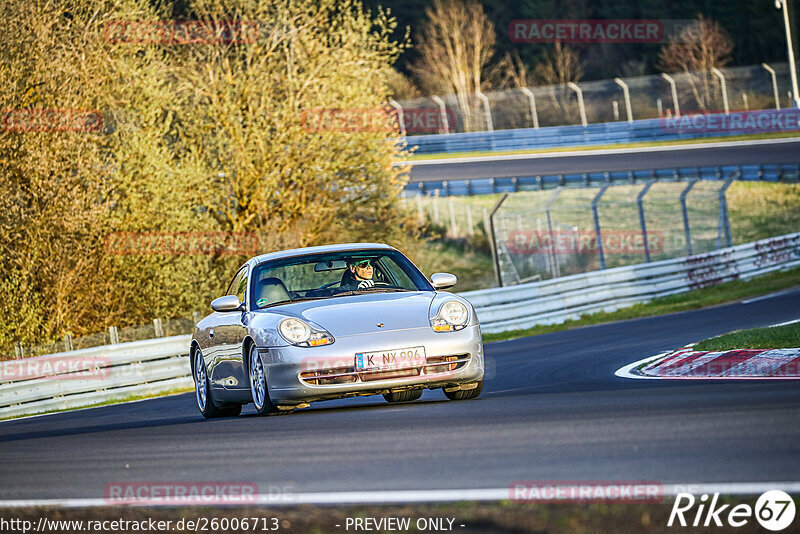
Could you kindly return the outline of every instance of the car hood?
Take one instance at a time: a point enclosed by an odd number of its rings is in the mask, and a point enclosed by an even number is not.
[[[410,292],[372,293],[338,297],[295,303],[281,306],[280,313],[301,318],[327,330],[335,337],[347,336],[424,327],[430,327],[429,310],[436,293],[428,291]],[[385,326],[379,327],[379,323]]]

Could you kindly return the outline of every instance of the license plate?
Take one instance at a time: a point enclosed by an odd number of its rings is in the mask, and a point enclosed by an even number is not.
[[[355,354],[355,367],[357,371],[373,370],[402,369],[421,366],[425,364],[425,348],[422,346],[408,348],[360,353]]]

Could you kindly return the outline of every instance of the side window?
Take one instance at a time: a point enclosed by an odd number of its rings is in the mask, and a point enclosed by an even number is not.
[[[235,295],[239,298],[240,302],[244,302],[247,288],[247,283],[248,279],[246,265],[235,275],[225,295]]]

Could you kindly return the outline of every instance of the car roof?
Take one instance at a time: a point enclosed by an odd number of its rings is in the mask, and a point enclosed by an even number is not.
[[[396,250],[395,248],[383,243],[346,243],[344,244],[339,244],[310,247],[291,249],[263,254],[250,259],[249,263],[254,266],[265,261],[288,258],[292,257],[318,253],[338,252],[368,250],[372,249],[391,250]]]

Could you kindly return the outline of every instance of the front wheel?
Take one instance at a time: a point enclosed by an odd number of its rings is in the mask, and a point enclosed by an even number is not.
[[[195,350],[194,359],[194,377],[196,393],[196,399],[197,405],[202,415],[206,418],[212,418],[237,416],[241,413],[242,407],[240,404],[229,405],[222,407],[217,406],[214,401],[208,378],[205,362],[200,349]]]
[[[255,407],[257,415],[261,416],[270,415],[279,415],[291,413],[291,410],[279,410],[271,401],[269,397],[269,392],[263,365],[261,358],[255,345],[250,347],[248,362],[250,387],[252,400]]]
[[[423,390],[420,388],[416,389],[412,389],[388,393],[383,395],[384,399],[389,403],[395,403],[416,401],[422,396]]]
[[[449,391],[444,391],[446,397],[451,400],[467,400],[472,399],[477,397],[481,394],[483,387],[485,381],[482,380],[478,382],[477,387],[467,390],[460,390],[448,392]]]

